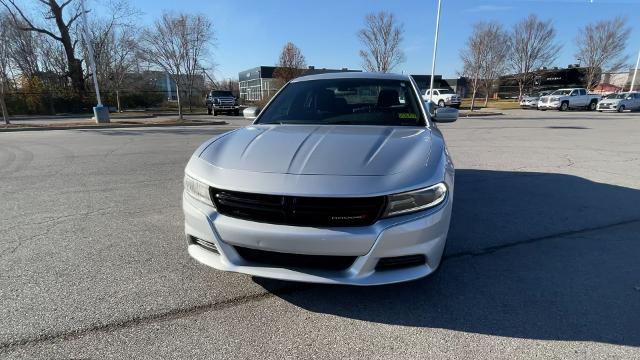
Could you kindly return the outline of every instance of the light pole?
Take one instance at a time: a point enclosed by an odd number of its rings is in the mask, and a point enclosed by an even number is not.
[[[434,42],[434,46],[432,60],[431,74],[430,81],[430,90],[429,101],[432,102],[435,71],[436,58],[438,39],[441,8],[441,0],[438,0],[438,8],[437,12],[436,25]]]
[[[639,65],[640,65],[640,52],[639,50],[638,56],[634,70],[634,75],[633,75],[630,87],[630,92],[633,91],[637,73]]]
[[[85,0],[80,0],[83,23],[83,31],[85,43],[88,54],[88,60],[92,74],[93,81],[96,94],[97,104],[93,109],[95,121],[98,123],[110,123],[108,108],[106,108],[102,105],[98,82],[97,78],[97,74],[93,48],[90,40],[91,38],[89,34],[87,16],[86,17],[87,12],[85,6]]]

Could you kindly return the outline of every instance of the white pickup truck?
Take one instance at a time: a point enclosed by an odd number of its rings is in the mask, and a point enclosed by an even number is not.
[[[593,94],[588,94],[586,89],[582,88],[568,88],[564,89],[558,89],[548,95],[540,97],[538,104],[538,110],[556,109],[562,111],[579,108],[585,108],[591,110],[596,110],[597,105],[600,100],[601,96]]]
[[[434,89],[432,101],[440,107],[444,107],[447,106],[456,108],[460,108],[461,101],[460,96],[448,89]],[[430,95],[430,90],[429,89],[422,91],[424,101],[429,101]]]

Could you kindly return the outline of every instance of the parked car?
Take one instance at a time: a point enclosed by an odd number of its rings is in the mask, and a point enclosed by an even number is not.
[[[569,88],[565,89],[560,89],[555,91],[548,95],[540,97],[538,104],[538,110],[556,109],[562,111],[570,109],[583,108],[591,110],[596,110],[597,104],[601,98],[600,95],[592,94],[588,94],[586,89],[582,88]]]
[[[194,259],[217,269],[286,280],[338,284],[371,285],[406,281],[429,275],[440,266],[450,221],[454,191],[454,168],[442,134],[435,123],[456,121],[459,111],[451,108],[437,108],[431,117],[414,81],[407,75],[368,73],[333,73],[300,77],[289,82],[261,112],[255,109],[247,113],[257,115],[252,125],[232,131],[207,141],[196,150],[185,168],[183,204],[188,252]]]
[[[601,112],[604,111],[615,111],[622,112],[626,110],[640,110],[640,93],[636,92],[626,92],[624,93],[620,93],[608,95],[605,99],[603,99],[598,103],[597,110]]]
[[[205,101],[208,111],[208,115],[217,115],[221,113],[230,113],[237,116],[240,112],[240,108],[236,97],[232,93],[231,91],[221,90],[212,90],[207,96]]]
[[[545,96],[551,93],[551,91],[539,91],[541,92],[534,93],[527,95],[523,96],[521,100],[520,101],[520,107],[524,109],[538,108],[538,102],[540,98],[540,97]]]
[[[433,89],[433,96],[431,99],[432,102],[440,107],[444,107],[447,106],[455,108],[459,108],[461,104],[460,96],[448,89]],[[430,89],[428,89],[423,91],[423,98],[426,102],[430,100]]]

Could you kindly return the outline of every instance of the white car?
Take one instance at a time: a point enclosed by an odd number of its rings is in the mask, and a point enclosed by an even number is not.
[[[253,125],[232,131],[207,141],[196,150],[185,168],[183,204],[188,252],[195,259],[216,269],[285,280],[336,284],[373,285],[413,280],[430,274],[440,266],[451,216],[454,186],[454,168],[442,134],[434,123],[456,121],[458,109],[437,108],[433,117],[429,114],[413,80],[405,75],[366,73],[333,73],[300,77],[286,84],[257,116]]]
[[[446,106],[455,108],[459,108],[461,104],[461,100],[459,96],[450,90],[446,89],[433,89],[433,97],[430,99],[430,90],[428,89],[423,91],[423,100],[427,101],[431,100],[433,103],[438,105],[438,107],[444,107]]]
[[[521,100],[520,101],[520,107],[524,109],[536,109],[538,108],[538,104],[540,97],[545,96],[551,93],[551,91],[540,91],[540,92],[527,95],[523,96]]]
[[[626,110],[636,110],[640,109],[640,92],[627,92],[623,93],[612,94],[603,99],[598,103],[597,110],[601,112],[604,111],[613,111],[622,112]]]
[[[538,104],[538,109],[541,110],[554,109],[562,111],[565,111],[569,109],[584,108],[591,110],[595,110],[600,99],[600,95],[588,94],[586,89],[582,88],[568,88],[564,89],[560,89],[556,90],[549,95],[540,97]]]

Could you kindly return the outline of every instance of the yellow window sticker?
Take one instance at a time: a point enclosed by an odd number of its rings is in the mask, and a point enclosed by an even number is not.
[[[398,113],[399,118],[402,119],[417,119],[417,115],[414,113]]]

